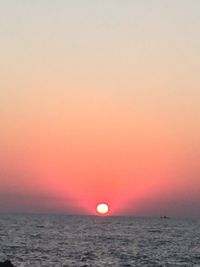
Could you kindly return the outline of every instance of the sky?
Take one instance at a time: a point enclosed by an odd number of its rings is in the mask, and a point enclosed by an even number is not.
[[[104,202],[110,206],[110,215],[158,216],[162,215],[175,216],[199,216],[200,212],[200,77],[200,0],[194,0],[134,0],[76,0],[72,1],[60,0],[56,1],[50,0],[9,0],[0,2],[0,212],[56,213],[77,214],[96,214],[96,204]]]

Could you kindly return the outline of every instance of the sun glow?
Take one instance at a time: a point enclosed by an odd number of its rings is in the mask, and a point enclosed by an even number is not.
[[[108,205],[104,203],[100,203],[102,204],[98,204],[96,208],[97,212],[102,215],[106,215],[108,213],[109,209]]]

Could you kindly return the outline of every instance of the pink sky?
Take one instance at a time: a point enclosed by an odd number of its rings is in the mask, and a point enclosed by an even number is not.
[[[200,164],[200,111],[199,107],[200,93],[200,55],[199,51],[200,39],[198,33],[200,29],[200,5],[198,1],[163,1],[162,5],[159,1],[128,1],[124,2],[112,1],[89,2],[87,6],[78,1],[80,5],[64,2],[59,3],[39,2],[18,4],[0,3],[0,16],[2,21],[1,40],[0,119],[0,212],[39,212],[96,214],[95,208],[98,202],[106,202],[110,205],[110,215],[130,214],[139,215],[199,216],[200,208]]]

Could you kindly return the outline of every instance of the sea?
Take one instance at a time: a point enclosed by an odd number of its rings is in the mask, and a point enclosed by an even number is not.
[[[175,219],[124,217],[114,217],[58,215],[0,215],[0,262],[9,259],[16,267],[35,267],[46,266],[59,267],[63,266],[70,267],[108,267],[151,266],[155,267],[160,266],[200,266],[200,219]]]

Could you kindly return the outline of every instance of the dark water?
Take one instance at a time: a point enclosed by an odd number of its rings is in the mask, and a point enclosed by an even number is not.
[[[125,217],[59,216],[16,216],[0,215],[0,261],[8,258],[19,267],[26,266],[78,266],[122,266],[126,267],[133,266],[200,266],[200,220],[160,219]]]

